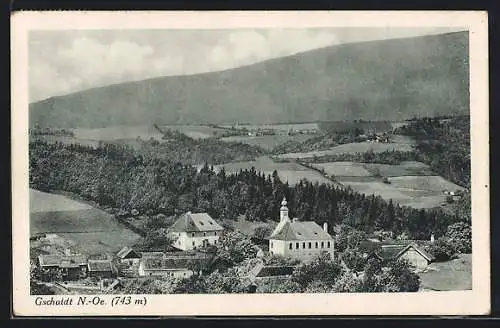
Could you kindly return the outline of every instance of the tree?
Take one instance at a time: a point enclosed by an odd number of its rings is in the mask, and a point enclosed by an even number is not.
[[[246,259],[255,258],[257,254],[257,247],[251,242],[250,238],[239,232],[235,231],[233,232],[228,232],[224,234],[217,244],[216,255],[221,263],[222,263],[227,267],[232,267],[240,263]]]
[[[470,224],[463,222],[458,222],[449,226],[446,233],[446,237],[448,237],[450,242],[454,247],[456,252],[463,253],[472,253],[472,232]]]
[[[342,259],[348,268],[353,271],[358,272],[363,270],[366,263],[366,259],[364,258],[362,253],[356,248],[350,247],[348,247],[342,254]]]
[[[450,239],[446,237],[439,238],[433,243],[426,248],[427,251],[435,257],[436,261],[447,261],[454,258],[456,253],[455,247]]]
[[[231,268],[226,271],[222,273],[217,271],[209,275],[206,279],[207,292],[212,294],[235,293],[247,293],[249,290],[249,283],[239,277],[238,271],[234,268]]]
[[[305,289],[314,281],[320,281],[322,282],[331,288],[334,284],[336,279],[343,271],[341,264],[337,261],[332,261],[328,253],[325,253],[308,263],[303,263],[296,268],[292,276],[292,280],[296,282]]]

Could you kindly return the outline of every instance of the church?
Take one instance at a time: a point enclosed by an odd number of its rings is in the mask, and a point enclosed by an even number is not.
[[[305,261],[311,260],[317,257],[323,252],[329,253],[332,260],[334,257],[334,241],[328,232],[328,224],[325,222],[322,229],[315,221],[300,221],[296,218],[290,219],[288,215],[287,200],[284,198],[281,204],[280,213],[280,221],[270,237],[269,242],[269,250],[270,254],[293,258]]]

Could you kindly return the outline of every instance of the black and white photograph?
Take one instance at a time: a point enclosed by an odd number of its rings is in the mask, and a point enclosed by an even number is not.
[[[128,306],[137,311],[148,306],[149,297],[201,296],[298,297],[302,295],[324,297],[398,295],[469,295],[489,287],[489,271],[476,275],[476,265],[488,265],[478,261],[474,238],[488,238],[489,208],[473,209],[474,196],[485,198],[474,206],[487,206],[488,193],[475,187],[473,178],[488,183],[488,148],[471,150],[474,137],[487,139],[487,99],[471,92],[473,83],[487,88],[487,80],[473,82],[472,32],[465,19],[463,24],[398,25],[364,22],[328,25],[240,25],[234,24],[158,26],[88,25],[73,28],[26,28],[22,55],[24,99],[20,102],[24,129],[19,132],[26,162],[16,168],[26,181],[16,179],[26,204],[21,216],[14,220],[24,234],[13,234],[15,252],[24,252],[14,260],[30,275],[24,282],[33,306],[40,312],[59,306],[85,312],[83,305],[107,307],[107,311]],[[486,107],[471,108],[480,97]],[[481,162],[477,168],[476,176],[471,160]],[[302,16],[314,22],[313,13]]]

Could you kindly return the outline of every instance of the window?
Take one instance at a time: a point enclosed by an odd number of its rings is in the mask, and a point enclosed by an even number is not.
[[[302,244],[302,248],[305,249],[306,247],[306,245],[304,241]]]
[[[195,246],[195,241],[192,241],[192,246]]]
[[[214,244],[217,244],[217,240],[214,240]]]
[[[194,231],[192,234],[192,237],[196,236],[195,235]]]
[[[330,241],[328,241],[327,244],[327,248],[330,248]]]
[[[206,236],[206,232],[205,233],[204,231],[203,236]]]
[[[315,248],[318,248],[318,242],[315,242]]]
[[[274,243],[270,242],[270,248],[273,248],[273,244]]]
[[[308,247],[310,250],[312,245],[310,241],[308,244]]]
[[[292,247],[292,243],[289,244],[289,248],[291,251]]]
[[[296,245],[296,249],[299,249],[299,243],[297,241]]]
[[[324,248],[324,242],[321,242],[321,248]]]
[[[214,235],[217,236],[217,232],[215,230]]]

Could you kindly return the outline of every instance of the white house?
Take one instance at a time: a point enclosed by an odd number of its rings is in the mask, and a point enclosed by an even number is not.
[[[310,221],[299,221],[296,218],[291,220],[288,215],[287,201],[284,198],[280,210],[280,221],[270,237],[269,244],[269,250],[271,254],[299,259],[304,261],[313,259],[317,257],[323,252],[327,252],[333,260],[334,254],[334,241],[327,231],[327,224],[325,223],[322,229],[317,223]]]
[[[188,212],[183,215],[174,223],[170,229],[170,234],[176,239],[173,246],[184,251],[202,248],[212,245],[216,245],[224,229],[212,218],[206,213],[194,213]]]
[[[184,259],[160,258],[146,258],[141,261],[139,265],[138,272],[139,276],[143,277],[150,276],[165,276],[177,278],[188,278],[195,273],[189,268],[188,260]]]

